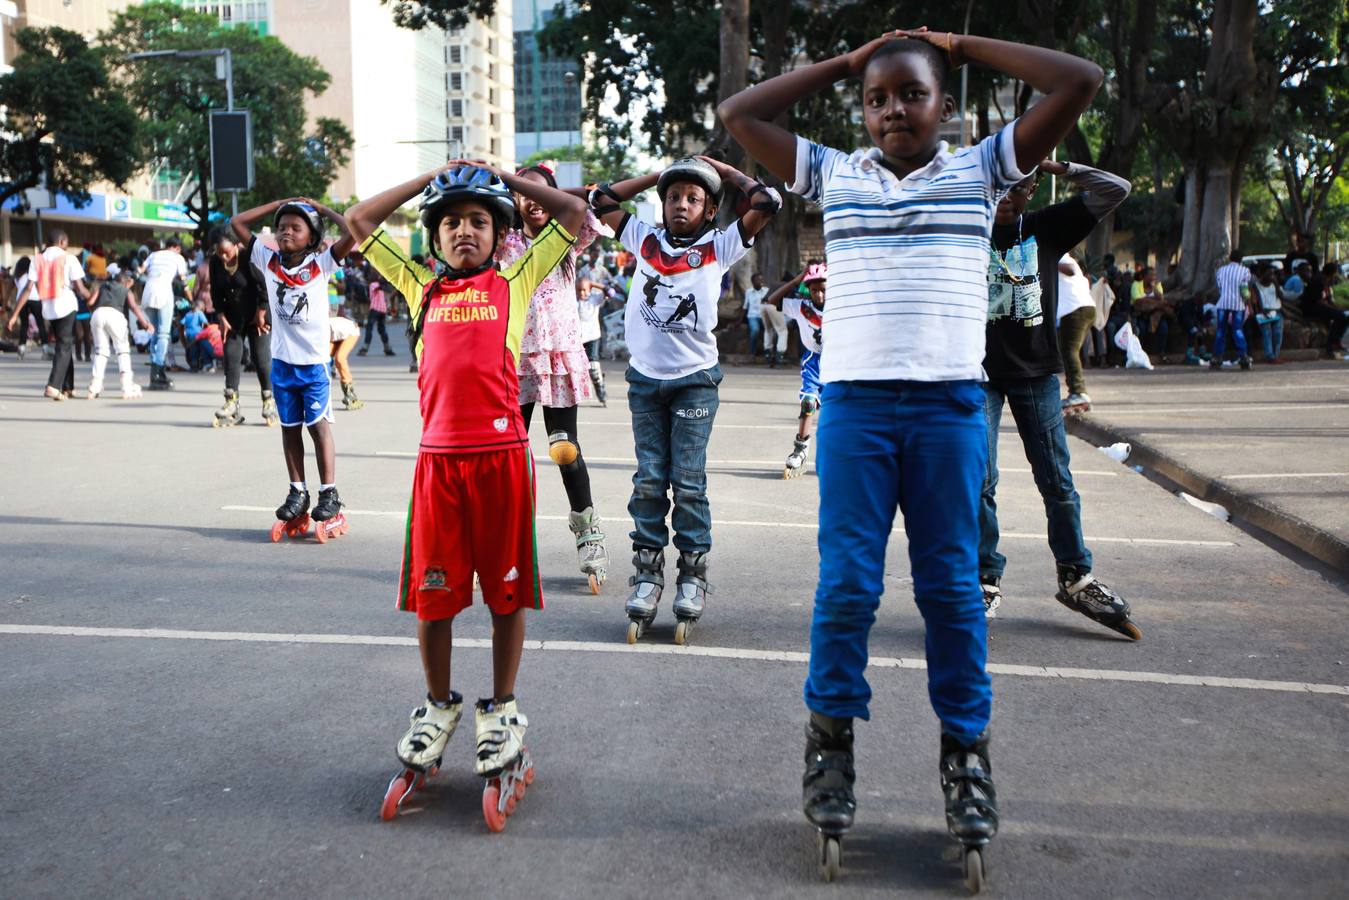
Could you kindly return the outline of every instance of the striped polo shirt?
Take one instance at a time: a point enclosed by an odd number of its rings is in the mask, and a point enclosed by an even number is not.
[[[982,380],[988,298],[986,278],[992,220],[1000,195],[1026,176],[1017,167],[1013,142],[1015,122],[976,145],[951,152],[943,141],[931,163],[901,179],[884,167],[879,149],[857,150],[851,155],[798,138],[794,192],[821,205],[829,276],[828,301],[823,320],[822,381],[885,380],[944,381]]]
[[[1219,298],[1217,309],[1227,311],[1245,311],[1246,304],[1242,289],[1253,279],[1249,269],[1240,262],[1230,262],[1217,270],[1216,277],[1219,290]]]

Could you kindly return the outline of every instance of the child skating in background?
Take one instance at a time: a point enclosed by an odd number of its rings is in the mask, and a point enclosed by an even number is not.
[[[590,395],[590,366],[584,350],[577,296],[577,264],[582,252],[600,235],[602,224],[589,212],[566,258],[540,283],[528,308],[519,351],[520,406],[527,431],[536,405],[541,405],[550,458],[558,466],[569,503],[568,526],[576,541],[579,566],[594,595],[606,579],[609,560],[579,439],[577,419],[578,405]],[[504,268],[522,256],[550,221],[550,214],[540,203],[523,194],[515,194],[516,217],[520,227],[509,229],[497,252],[496,259]],[[520,170],[516,176],[557,189],[556,179],[550,169],[537,164]]]
[[[327,522],[338,517],[342,506],[336,485],[335,447],[330,426],[332,419],[328,365],[331,353],[327,276],[337,270],[354,243],[342,215],[303,197],[275,201],[234,216],[230,223],[258,277],[268,308],[258,308],[253,325],[261,333],[271,331],[271,381],[282,432],[283,449],[290,482],[288,496],[275,513],[279,522],[299,523],[309,513],[322,530]],[[310,495],[305,478],[303,428],[308,428],[314,446],[320,477],[319,497],[310,513]],[[252,234],[253,223],[271,216],[276,247],[272,247]],[[342,235],[331,245],[321,250],[325,218],[337,225]]]
[[[782,310],[784,321],[797,321],[802,345],[800,403],[798,426],[793,448],[786,461],[783,474],[784,479],[795,478],[802,474],[809,451],[813,420],[821,405],[820,360],[822,352],[822,329],[828,267],[824,264],[812,264],[794,279],[776,288],[763,302]],[[797,293],[797,288],[804,283],[810,296],[802,298]]]
[[[982,386],[989,236],[997,198],[1050,153],[1090,103],[1103,78],[1099,66],[1063,53],[975,36],[936,34],[923,30],[891,32],[849,53],[769,79],[721,103],[718,112],[727,129],[753,157],[822,207],[831,295],[824,320],[823,413],[819,431],[820,571],[811,632],[811,656],[804,694],[809,709],[803,790],[804,812],[821,833],[821,865],[828,878],[838,871],[840,836],[854,823],[853,719],[869,717],[870,690],[864,678],[868,639],[883,586],[885,552],[897,505],[904,515],[915,598],[925,621],[930,702],[941,721],[940,770],[949,831],[965,846],[966,875],[972,887],[982,887],[982,848],[997,832],[998,816],[989,755],[991,683],[986,670],[987,628],[977,575],[979,494],[987,463]],[[951,151],[938,137],[939,126],[956,112],[946,84],[952,66],[977,62],[1027,83],[1045,95],[1019,119],[975,146]],[[813,143],[776,124],[791,106],[849,77],[862,77],[862,112],[874,148],[847,153]]]
[[[333,316],[329,320],[331,344],[331,362],[342,390],[344,410],[356,410],[362,408],[364,404],[356,395],[348,357],[360,339],[360,328],[355,321],[343,316]]]
[[[567,255],[586,218],[586,202],[537,181],[504,173],[481,164],[455,163],[417,177],[352,207],[346,214],[366,258],[406,299],[414,325],[423,430],[413,483],[399,591],[399,609],[416,612],[427,699],[412,712],[410,727],[395,749],[404,770],[390,785],[383,812],[388,819],[424,776],[439,767],[446,745],[462,716],[462,695],[450,688],[453,618],[471,604],[474,572],[480,576],[483,601],[492,612],[493,688],[476,706],[476,773],[488,779],[482,803],[488,827],[498,832],[534,772],[523,742],[528,720],[516,709],[515,684],[523,646],[526,610],[543,608],[535,550],[535,487],[532,454],[519,402],[518,360],[527,307],[542,281]],[[417,195],[433,254],[445,267],[438,273],[413,262],[379,225]],[[492,261],[516,213],[512,190],[545,208],[551,217],[516,262],[499,272]]]
[[[96,399],[103,392],[105,371],[112,353],[116,353],[121,384],[122,399],[134,399],[142,396],[142,389],[135,381],[131,360],[128,325],[128,313],[132,314],[143,329],[152,332],[153,328],[139,306],[132,288],[135,279],[133,271],[125,270],[99,285],[90,303],[93,309],[91,318],[94,346],[94,356],[91,379],[88,389],[88,399]]]
[[[782,203],[777,193],[723,163],[702,157],[680,159],[662,172],[594,189],[590,205],[638,262],[625,312],[625,337],[631,356],[626,376],[637,460],[629,511],[633,518],[634,574],[625,608],[629,618],[628,641],[632,644],[654,620],[664,585],[664,549],[670,538],[666,522],[672,489],[674,544],[680,553],[674,605],[677,643],[684,643],[691,623],[701,616],[708,591],[708,555],[711,548],[711,515],[706,493],[706,451],[718,406],[718,386],[722,379],[714,334],[722,275],[751,248],[754,237],[770,220]],[[733,183],[749,199],[750,209],[725,232],[714,226],[724,180]],[[642,222],[619,205],[655,185],[663,208],[663,226]]]

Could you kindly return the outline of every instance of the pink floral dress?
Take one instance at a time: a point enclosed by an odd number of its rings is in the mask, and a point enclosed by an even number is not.
[[[576,283],[577,258],[599,235],[608,232],[591,212],[587,210],[586,219],[567,258],[553,270],[536,290],[528,310],[519,359],[520,404],[536,403],[553,408],[572,408],[591,396],[588,359],[581,343]],[[496,252],[501,267],[508,266],[523,255],[531,241],[520,229],[510,229]]]

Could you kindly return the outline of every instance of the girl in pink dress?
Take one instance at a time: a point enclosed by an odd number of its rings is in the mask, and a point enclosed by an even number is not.
[[[527,429],[536,403],[542,405],[550,456],[559,467],[570,506],[568,526],[576,538],[580,567],[594,594],[606,579],[608,560],[599,518],[594,509],[589,476],[580,450],[577,428],[577,406],[591,395],[589,362],[581,341],[576,284],[577,259],[605,228],[590,212],[569,254],[537,288],[528,311],[519,357],[520,406]],[[508,231],[498,250],[497,259],[505,267],[521,256],[549,219],[548,213],[538,204],[517,193],[517,227]],[[558,186],[551,169],[537,164],[518,171],[518,176]]]

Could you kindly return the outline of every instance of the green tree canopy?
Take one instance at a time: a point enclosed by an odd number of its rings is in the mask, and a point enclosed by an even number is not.
[[[252,112],[256,185],[252,194],[239,198],[244,204],[296,195],[323,196],[352,147],[352,135],[339,120],[321,118],[306,132],[305,93],[322,94],[331,79],[314,58],[297,55],[275,37],[259,35],[251,29],[222,26],[215,17],[182,8],[175,3],[157,0],[120,12],[100,38],[106,48],[122,57],[120,73],[128,99],[142,112],[143,131],[150,156],[178,171],[195,175],[198,185],[186,204],[203,235],[210,208],[210,154],[207,114],[226,105],[225,83],[217,79],[212,58],[156,58],[132,61],[125,56],[143,51],[230,48],[232,55],[236,107]]]
[[[0,78],[0,205],[17,196],[22,206],[25,191],[44,185],[81,206],[89,202],[89,186],[103,180],[122,186],[139,167],[137,118],[130,104],[110,85],[102,51],[90,47],[81,35],[61,28],[20,29],[14,36],[19,52],[12,71]]]

